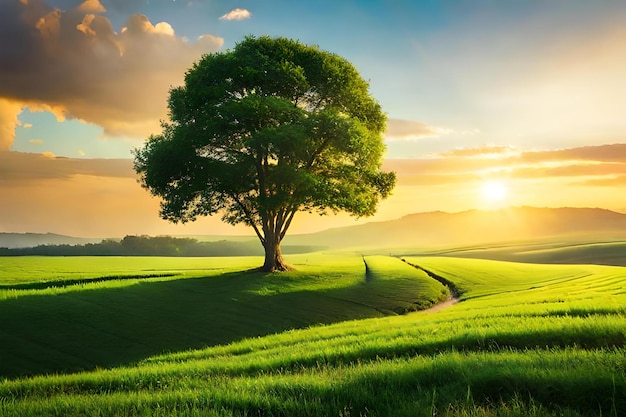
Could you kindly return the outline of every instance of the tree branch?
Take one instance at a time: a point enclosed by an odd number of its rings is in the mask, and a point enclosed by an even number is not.
[[[307,166],[309,168],[311,168],[315,162],[316,158],[321,154],[328,145],[329,141],[330,143],[330,139],[328,136],[322,143],[319,148],[315,150],[311,156],[311,158]]]
[[[250,224],[263,245],[265,244],[266,240],[266,239],[261,233],[253,219],[252,214],[242,201],[239,200],[236,195],[231,195],[231,198],[237,203],[244,213],[247,219],[249,224]]]
[[[290,213],[280,233],[280,240],[282,241],[294,217],[294,216],[297,211],[297,209],[291,209]]]

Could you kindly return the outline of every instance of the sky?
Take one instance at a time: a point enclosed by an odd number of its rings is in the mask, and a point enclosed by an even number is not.
[[[388,116],[384,169],[397,172],[398,184],[392,196],[381,203],[375,216],[358,220],[344,214],[325,216],[298,214],[289,233],[303,233],[372,221],[385,221],[416,212],[497,209],[509,206],[563,207],[598,207],[626,213],[626,2],[619,0],[387,0],[310,0],[0,0],[0,232],[47,232],[86,237],[120,237],[132,234],[161,235],[252,234],[250,229],[223,224],[217,216],[178,226],[159,219],[159,201],[141,187],[132,168],[132,150],[141,146],[150,134],[160,134],[160,120],[166,119],[168,89],[183,83],[184,72],[204,54],[226,51],[249,35],[286,36],[343,56],[355,65]]]

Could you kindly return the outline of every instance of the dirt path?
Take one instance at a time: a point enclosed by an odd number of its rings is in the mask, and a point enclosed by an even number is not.
[[[422,271],[432,278],[438,281],[449,289],[451,295],[449,299],[443,302],[437,304],[427,309],[420,311],[427,312],[438,312],[442,310],[450,307],[455,304],[459,302],[460,293],[456,286],[452,282],[447,279],[440,276],[418,265],[413,264],[409,263],[402,259],[402,261],[413,267]]]
[[[438,312],[451,306],[455,304],[459,301],[458,297],[452,297],[445,301],[437,304],[427,309],[423,310],[420,311],[430,313]]]

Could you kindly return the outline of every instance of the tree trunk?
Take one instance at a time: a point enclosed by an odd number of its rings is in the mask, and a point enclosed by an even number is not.
[[[284,271],[292,269],[286,265],[283,259],[280,246],[280,240],[275,237],[273,238],[267,238],[264,244],[265,254],[265,260],[263,265],[262,270],[268,272],[280,271]]]

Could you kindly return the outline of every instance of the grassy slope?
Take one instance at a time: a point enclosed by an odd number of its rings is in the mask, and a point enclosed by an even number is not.
[[[0,257],[0,289],[22,284],[84,279],[91,279],[105,277],[142,277],[157,274],[171,273],[187,277],[194,276],[210,276],[227,272],[233,272],[257,266],[259,260],[255,257],[222,258],[218,259],[196,258],[138,257],[60,257],[38,256],[26,256],[22,257]]]
[[[12,377],[37,373],[64,372],[127,364],[158,353],[222,344],[248,337],[259,336],[312,325],[360,318],[377,317],[425,308],[446,296],[445,288],[422,273],[395,259],[370,258],[375,274],[366,282],[363,260],[357,255],[317,255],[290,257],[299,270],[282,274],[267,274],[253,271],[241,272],[259,264],[259,258],[234,259],[230,258],[179,259],[151,258],[3,258],[15,264],[6,266],[4,291],[0,285],[0,317],[12,319],[0,321],[0,375]],[[111,276],[107,281],[60,287],[66,278],[97,281],[101,275]],[[118,276],[138,276],[165,272],[174,276],[145,279],[135,278],[120,280]]]
[[[559,264],[592,264],[622,266],[626,266],[626,241],[606,241],[589,238],[580,237],[576,240],[572,239],[554,238],[529,241],[503,242],[480,245],[463,246],[458,248],[424,249],[397,248],[395,252],[404,256],[421,256],[430,255],[498,260],[517,262]]]
[[[426,416],[439,415],[510,416],[564,416],[593,415],[620,416],[626,414],[626,272],[621,267],[528,265],[463,259],[406,258],[410,262],[453,280],[463,292],[461,303],[438,313],[419,312],[409,315],[358,320],[239,341],[228,345],[153,357],[136,366],[89,373],[0,382],[0,416],[51,415],[264,415],[273,416],[314,415]],[[389,269],[392,283],[403,282],[404,266],[383,258],[371,258],[369,264],[376,275]],[[308,290],[320,291],[320,281],[307,280]],[[332,259],[324,270],[342,270]],[[406,281],[397,288],[405,292]],[[298,285],[287,284],[295,293]],[[266,286],[261,292],[277,290]]]

